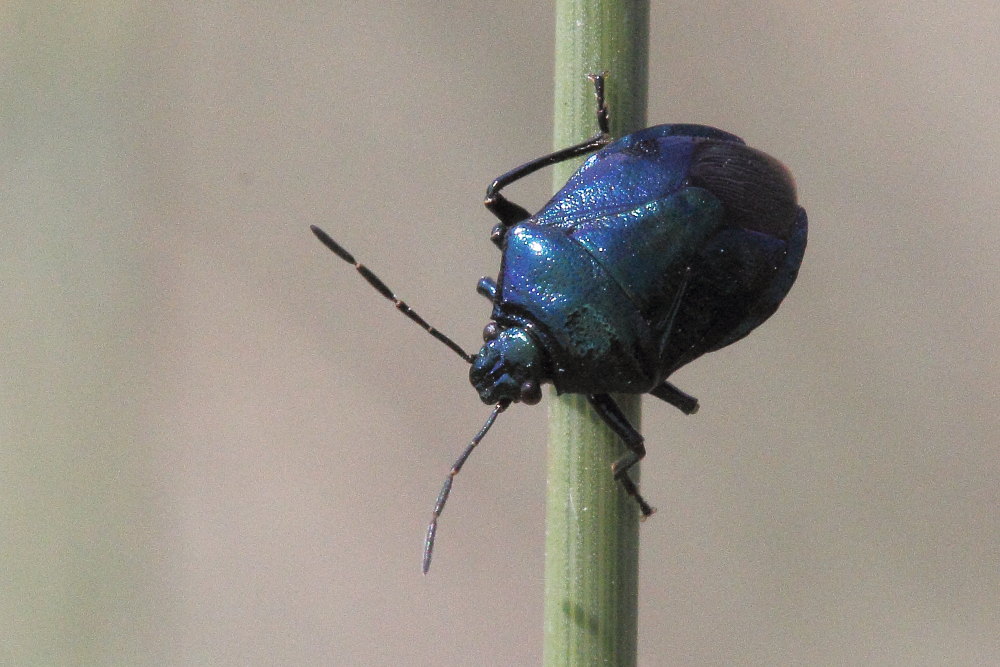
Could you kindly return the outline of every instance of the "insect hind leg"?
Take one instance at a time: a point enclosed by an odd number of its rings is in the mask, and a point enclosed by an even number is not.
[[[590,394],[586,396],[593,409],[611,429],[623,440],[627,449],[626,453],[612,465],[612,471],[615,478],[621,482],[626,492],[635,499],[644,517],[651,515],[655,510],[648,504],[638,491],[637,487],[628,474],[628,470],[642,459],[645,455],[644,438],[634,427],[611,396],[607,394]]]
[[[699,408],[699,403],[697,398],[681,390],[671,383],[665,381],[648,392],[658,398],[677,408],[688,415],[696,413]]]

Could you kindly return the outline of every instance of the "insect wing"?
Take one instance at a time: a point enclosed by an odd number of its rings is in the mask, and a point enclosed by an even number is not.
[[[668,196],[688,184],[690,166],[695,147],[704,140],[743,144],[742,140],[734,135],[707,126],[689,125],[659,125],[625,136],[591,156],[534,218],[538,223],[573,227],[580,219],[596,218],[633,209]]]

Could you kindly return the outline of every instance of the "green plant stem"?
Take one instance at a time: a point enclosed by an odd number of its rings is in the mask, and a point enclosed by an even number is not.
[[[583,395],[569,394],[558,396],[552,390],[548,399],[550,420],[546,532],[544,665],[634,665],[636,661],[637,628],[638,508],[611,475],[611,464],[623,451],[623,443],[603,424]],[[606,72],[612,135],[618,136],[645,126],[648,68],[648,0],[557,0],[554,145],[558,149],[578,142],[596,133],[595,98],[587,74]],[[639,426],[639,396],[615,396],[634,425]],[[580,164],[573,161],[556,166],[554,180],[558,189]],[[634,467],[633,478],[638,482],[638,466]]]

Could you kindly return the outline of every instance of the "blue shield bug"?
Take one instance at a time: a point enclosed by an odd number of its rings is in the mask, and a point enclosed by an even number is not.
[[[425,321],[369,270],[319,228],[311,227],[316,236],[405,314],[471,364],[470,379],[483,402],[494,406],[491,414],[452,467],[435,504],[425,540],[422,570],[428,572],[438,520],[456,475],[502,411],[515,401],[533,405],[541,399],[541,385],[550,381],[559,393],[584,393],[596,412],[622,438],[627,450],[610,468],[645,516],[653,512],[628,475],[628,469],[645,456],[644,441],[613,400],[611,393],[650,393],[690,415],[698,409],[698,400],[666,381],[674,371],[702,355],[740,340],[775,312],[795,280],[806,246],[807,216],[797,203],[793,178],[779,162],[731,134],[705,125],[657,125],[614,140],[610,139],[603,75],[590,75],[596,92],[598,133],[589,140],[531,161],[502,175],[488,187],[485,205],[499,220],[490,237],[503,254],[498,279],[481,278],[476,290],[492,302],[492,317],[483,330],[484,345],[475,357]],[[546,166],[593,152],[559,192],[534,216],[501,194],[503,187]]]

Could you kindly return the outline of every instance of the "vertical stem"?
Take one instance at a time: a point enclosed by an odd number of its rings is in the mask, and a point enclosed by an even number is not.
[[[636,664],[637,624],[638,509],[611,475],[611,463],[623,452],[623,444],[602,422],[581,394],[557,396],[553,390],[549,398],[550,430],[547,495],[544,665]],[[554,144],[559,149],[593,135],[596,129],[593,87],[586,74],[608,72],[607,92],[612,134],[618,136],[645,126],[648,67],[648,0],[557,0]],[[639,396],[617,396],[620,406],[638,428]],[[573,162],[555,166],[555,184],[558,189],[580,164]],[[638,480],[638,466],[634,468],[633,478]]]

